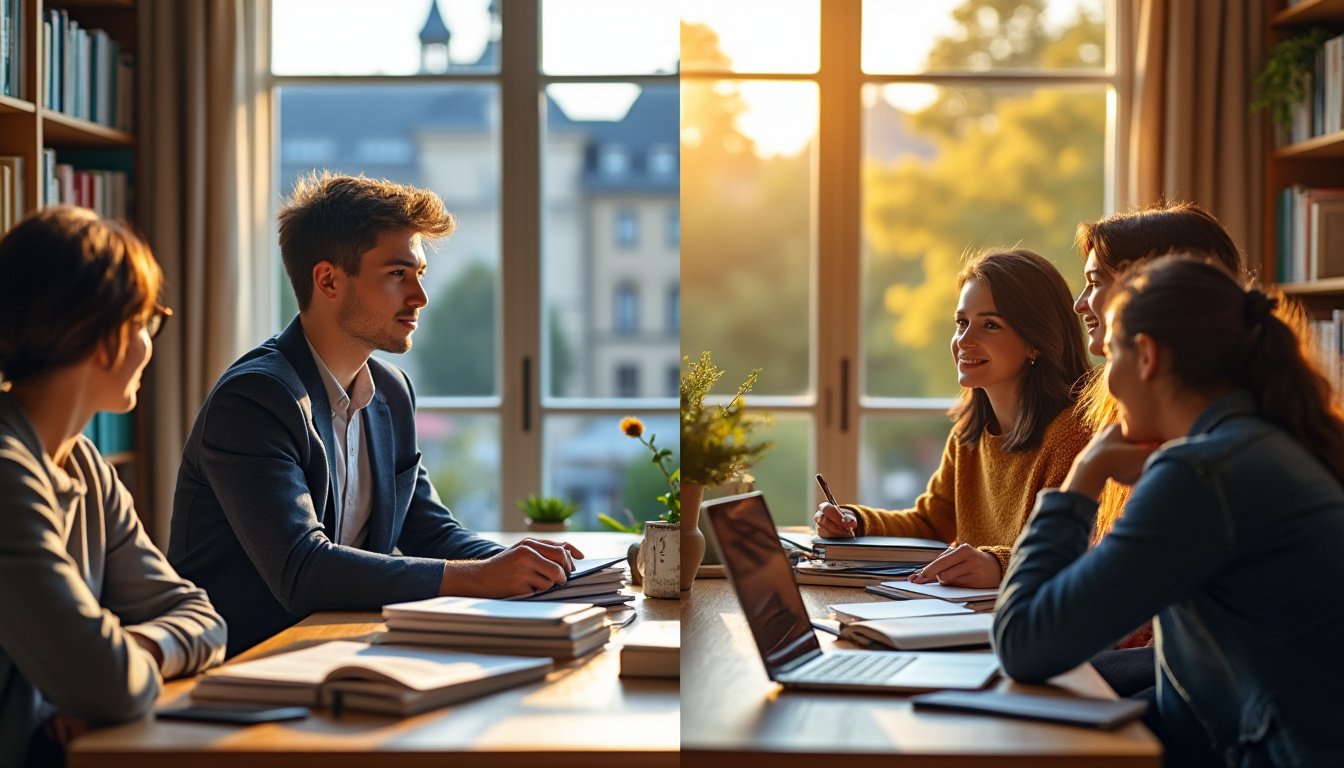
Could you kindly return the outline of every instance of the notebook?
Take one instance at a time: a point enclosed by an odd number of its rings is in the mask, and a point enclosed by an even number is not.
[[[632,677],[678,678],[680,674],[680,623],[676,621],[643,621],[626,634],[620,650],[620,677]]]
[[[992,653],[912,653],[865,650],[837,650],[823,652],[815,635],[787,559],[777,539],[776,528],[760,491],[706,502],[702,508],[713,526],[731,585],[738,598],[770,679],[787,688],[891,692],[899,693],[948,689],[978,689],[990,682],[997,673],[997,663]]]
[[[984,691],[974,692],[948,691],[921,695],[911,699],[914,706],[920,709],[943,709],[1063,723],[1107,729],[1115,728],[1142,715],[1147,710],[1147,702],[1140,699],[1101,699]]]
[[[936,540],[904,537],[868,536],[853,538],[828,538],[816,536],[812,540],[812,549],[820,556],[828,560],[870,561],[919,565],[930,562],[947,550],[947,544]]]
[[[918,584],[906,581],[885,581],[878,585],[881,589],[871,588],[867,591],[903,599],[918,599],[931,598],[960,603],[990,601],[996,600],[999,592],[998,586],[987,588],[973,588],[948,586],[935,582]]]
[[[990,641],[994,614],[970,612],[962,615],[941,615],[871,620],[852,622],[844,625],[840,637],[864,646],[882,646],[898,650],[920,650],[944,648],[988,647]]]
[[[899,619],[923,616],[969,614],[974,612],[963,604],[929,600],[921,601],[898,601],[884,600],[876,602],[869,602],[834,604],[827,607],[842,625],[858,621],[867,621],[889,619]]]

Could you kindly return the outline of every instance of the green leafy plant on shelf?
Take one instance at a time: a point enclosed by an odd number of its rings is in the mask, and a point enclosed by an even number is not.
[[[1281,126],[1291,125],[1294,107],[1307,97],[1317,54],[1324,44],[1333,34],[1327,29],[1313,28],[1307,31],[1280,41],[1272,48],[1263,68],[1257,78],[1261,97],[1250,106],[1254,110],[1269,109],[1273,122]]]
[[[756,384],[761,369],[753,369],[738,387],[735,394],[727,404],[705,404],[705,398],[726,372],[714,366],[710,351],[704,351],[694,363],[687,357],[682,358],[687,370],[680,383],[680,431],[682,462],[680,479],[687,483],[694,483],[710,487],[746,472],[773,443],[769,441],[752,442],[751,438],[754,431],[769,424],[769,416],[747,412],[745,397]]]
[[[562,523],[578,511],[578,505],[556,497],[531,495],[518,503],[518,507],[528,519],[540,523]]]
[[[598,521],[607,528],[614,531],[623,533],[638,534],[642,533],[641,524],[628,509],[622,510],[628,522],[622,522],[609,515],[600,512],[597,517]]]

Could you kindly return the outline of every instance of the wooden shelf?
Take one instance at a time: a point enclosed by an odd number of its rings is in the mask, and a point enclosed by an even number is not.
[[[44,143],[49,146],[60,147],[133,147],[135,140],[133,134],[89,121],[69,116],[58,112],[42,111]]]
[[[109,463],[116,465],[129,463],[135,460],[136,456],[136,451],[122,451],[104,455],[103,458]]]
[[[1302,159],[1323,158],[1344,159],[1344,130],[1328,134],[1314,137],[1310,139],[1279,148],[1274,151],[1274,157],[1278,159]]]
[[[1274,27],[1296,27],[1317,24],[1338,24],[1341,17],[1344,17],[1344,0],[1305,0],[1297,4],[1286,8],[1274,16],[1269,24]]]
[[[46,7],[67,8],[104,8],[131,9],[135,7],[135,0],[47,0]]]
[[[1337,277],[1333,278],[1326,278],[1314,281],[1279,284],[1279,288],[1287,294],[1296,296],[1319,295],[1344,294],[1344,277]]]
[[[35,107],[31,102],[6,96],[0,95],[0,114],[33,114],[35,111]]]

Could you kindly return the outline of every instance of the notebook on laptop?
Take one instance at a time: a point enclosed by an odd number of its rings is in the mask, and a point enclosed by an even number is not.
[[[776,528],[760,491],[706,502],[703,510],[713,526],[729,580],[738,598],[770,678],[788,688],[901,692],[982,688],[997,674],[998,665],[992,653],[893,652],[869,650],[835,650],[823,652],[815,635],[793,573],[777,537]]]

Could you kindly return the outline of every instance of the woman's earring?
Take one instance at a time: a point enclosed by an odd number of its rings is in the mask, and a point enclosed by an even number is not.
[[[1033,366],[1036,364],[1037,359],[1036,357],[1032,357],[1030,358],[1029,359],[1029,364]]]

